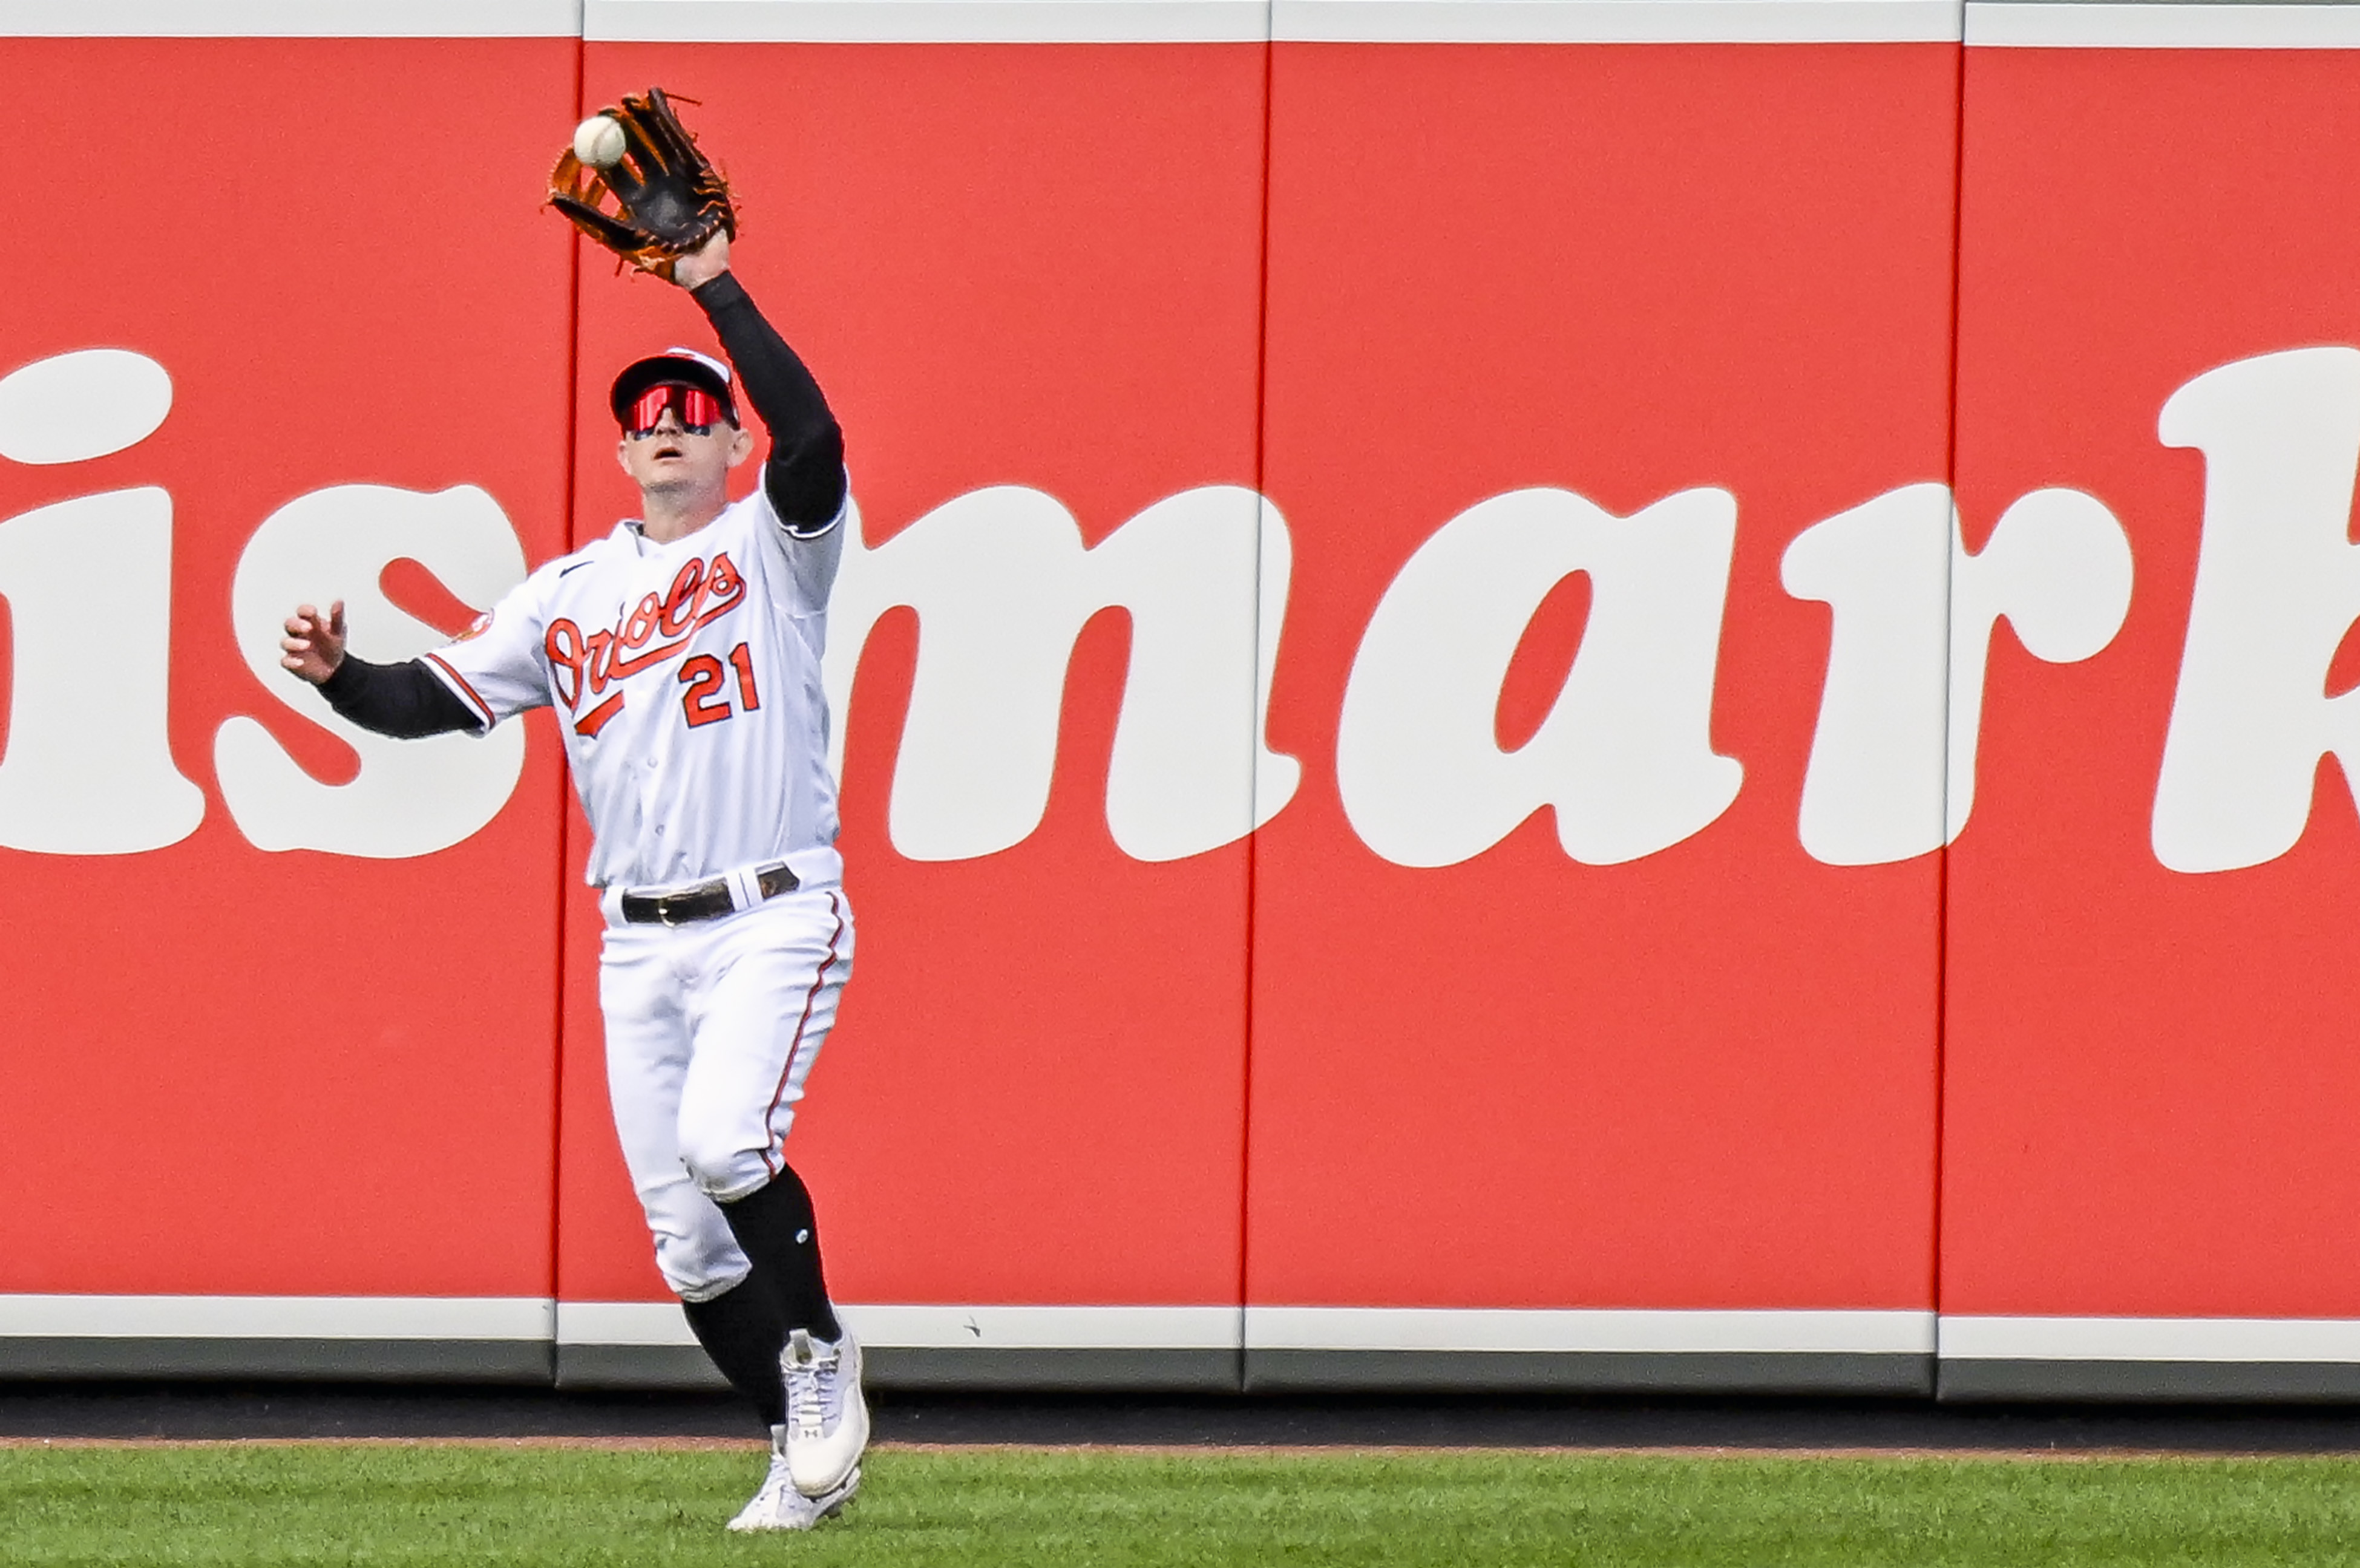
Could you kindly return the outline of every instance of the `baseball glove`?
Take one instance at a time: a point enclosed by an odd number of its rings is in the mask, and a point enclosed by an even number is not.
[[[628,96],[601,113],[622,127],[625,151],[611,166],[586,166],[570,147],[551,174],[549,202],[590,238],[634,266],[669,280],[675,261],[720,233],[736,235],[736,216],[726,180],[696,147],[694,137],[681,125],[661,88],[650,87],[645,96]]]

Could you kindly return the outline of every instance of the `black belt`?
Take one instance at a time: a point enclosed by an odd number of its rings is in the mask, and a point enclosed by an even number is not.
[[[670,927],[732,913],[735,904],[727,878],[716,877],[684,888],[656,895],[624,893],[620,898],[620,912],[625,921],[634,923],[662,923]],[[761,898],[766,899],[797,889],[800,879],[782,863],[759,869],[754,880]]]

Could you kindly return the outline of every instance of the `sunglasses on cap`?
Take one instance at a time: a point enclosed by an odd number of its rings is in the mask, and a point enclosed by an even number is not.
[[[667,408],[674,410],[683,434],[705,436],[716,424],[727,421],[729,412],[719,399],[702,388],[681,384],[665,384],[648,388],[631,403],[623,425],[626,435],[641,439],[654,432]]]

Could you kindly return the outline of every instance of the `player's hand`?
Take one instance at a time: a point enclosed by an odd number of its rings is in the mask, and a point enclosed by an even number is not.
[[[729,234],[719,231],[696,250],[683,255],[673,263],[671,280],[683,289],[692,289],[729,270]]]
[[[281,640],[282,666],[314,685],[326,681],[344,659],[346,640],[344,604],[340,600],[333,602],[324,616],[314,605],[303,604],[284,623],[286,635]]]

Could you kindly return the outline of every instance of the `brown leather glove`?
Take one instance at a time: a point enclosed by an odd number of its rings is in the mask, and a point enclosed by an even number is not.
[[[549,203],[590,238],[639,268],[669,279],[676,258],[701,246],[717,232],[736,235],[736,216],[726,180],[697,147],[661,88],[651,86],[645,96],[628,96],[601,113],[622,126],[627,148],[617,163],[605,169],[584,165],[569,147],[551,173]]]

